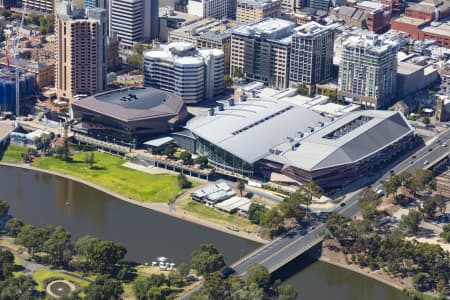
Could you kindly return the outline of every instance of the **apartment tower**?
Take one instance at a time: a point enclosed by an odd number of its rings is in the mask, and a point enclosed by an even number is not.
[[[378,109],[381,108],[388,108],[392,103],[396,94],[397,56],[397,45],[384,42],[375,35],[370,37],[358,36],[349,37],[343,44],[343,50],[339,68],[339,82],[338,80],[339,89],[338,96],[347,101],[358,103],[366,107]]]
[[[239,23],[245,23],[259,21],[265,18],[279,18],[281,14],[281,0],[237,0],[236,9],[236,21]]]
[[[286,20],[269,18],[258,22],[242,25],[232,30],[231,47],[230,69],[233,76],[241,76],[247,79],[260,81],[271,87],[280,89],[287,88],[289,83],[289,59],[292,35],[297,24]]]
[[[218,19],[229,18],[234,18],[236,10],[236,0],[189,0],[187,7],[188,14],[199,16],[203,18],[214,18]]]
[[[292,41],[290,53],[290,68],[289,75],[290,85],[306,84],[310,90],[314,90],[315,84],[323,82],[332,78],[334,38],[334,25],[324,26],[314,22],[311,22],[296,28],[292,37]]]
[[[73,101],[76,94],[94,94],[104,90],[106,86],[106,56],[107,18],[105,9],[95,8],[89,8],[85,10],[74,5],[70,2],[65,1],[61,2],[57,2],[55,27],[56,47],[56,69],[55,73],[56,77],[55,85],[58,99],[68,101]]]

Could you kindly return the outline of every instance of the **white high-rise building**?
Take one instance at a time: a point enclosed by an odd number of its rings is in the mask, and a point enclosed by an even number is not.
[[[111,11],[110,32],[115,33],[120,40],[122,45],[126,47],[132,47],[135,42],[150,41],[158,37],[159,33],[159,18],[158,16],[159,4],[158,0],[111,0]]]
[[[350,36],[343,44],[343,50],[339,68],[339,96],[350,102],[355,102],[367,107],[377,108],[388,108],[392,103],[396,94],[397,56],[397,45],[381,40],[377,35],[368,37],[360,36]]]
[[[224,88],[224,54],[222,50],[216,49],[203,49],[197,50],[192,43],[182,42],[174,42],[164,45],[158,45],[152,49],[148,50],[144,52],[144,85],[175,93],[183,99],[185,103],[196,103],[206,99],[210,100],[222,93]]]
[[[227,18],[234,18],[236,13],[236,0],[189,0],[187,8],[189,14],[199,16],[203,18],[207,18],[209,17],[218,19]]]

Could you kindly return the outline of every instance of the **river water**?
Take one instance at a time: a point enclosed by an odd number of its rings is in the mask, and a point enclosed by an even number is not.
[[[127,259],[143,262],[150,262],[162,255],[177,263],[190,261],[190,254],[202,243],[212,243],[224,254],[227,263],[231,263],[246,254],[257,248],[259,244],[181,220],[127,203],[82,184],[56,176],[38,172],[2,166],[0,170],[0,199],[10,202],[10,213],[25,222],[35,225],[61,225],[71,232],[73,238],[88,235],[93,235],[105,240],[122,242],[128,250]],[[301,299],[317,299],[354,300],[358,299],[373,300],[379,299],[396,300],[407,299],[399,291],[366,277],[325,263],[316,262],[305,267],[286,281],[294,285],[301,294]]]

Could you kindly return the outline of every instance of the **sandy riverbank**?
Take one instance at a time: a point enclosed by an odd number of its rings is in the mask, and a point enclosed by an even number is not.
[[[319,260],[336,266],[342,268],[352,271],[378,281],[382,283],[402,291],[405,289],[410,290],[414,290],[411,278],[402,278],[398,276],[394,276],[391,274],[383,270],[379,270],[373,271],[368,268],[363,268],[356,264],[350,262],[348,258],[342,252],[330,250],[329,246],[337,246],[337,242],[328,240],[325,240],[323,244],[322,254]],[[438,295],[431,293],[425,293],[429,295],[435,297]]]
[[[407,289],[413,289],[412,283],[410,279],[406,278],[394,277],[382,270],[373,271],[368,268],[363,268],[356,264],[349,262],[345,255],[341,251],[337,252],[329,249],[327,245],[334,245],[334,243],[327,240],[323,243],[322,254],[319,260],[360,274],[381,282],[385,284],[393,287],[400,290]]]
[[[177,212],[169,205],[162,203],[149,203],[137,201],[123,196],[111,191],[91,182],[66,174],[34,167],[27,164],[13,164],[0,162],[0,166],[5,166],[18,168],[40,172],[61,177],[78,182],[110,195],[125,202],[145,208],[177,218],[189,222],[233,235],[249,240],[264,244],[269,242],[261,238],[254,234],[243,232],[237,232],[230,230],[225,227],[213,223],[187,214]]]

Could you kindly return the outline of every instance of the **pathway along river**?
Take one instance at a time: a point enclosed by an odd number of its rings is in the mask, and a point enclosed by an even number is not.
[[[160,256],[165,256],[178,263],[189,261],[191,252],[199,247],[200,243],[212,243],[224,254],[228,264],[258,247],[257,243],[253,242],[187,222],[124,202],[87,186],[61,177],[23,169],[0,166],[0,199],[10,202],[11,214],[27,223],[39,226],[50,224],[54,226],[61,225],[71,232],[74,239],[86,235],[94,235],[102,239],[122,242],[128,250],[127,259],[149,263]],[[393,288],[353,272],[320,262],[316,262],[301,270],[286,281],[296,286],[303,299],[320,299],[349,300],[358,299],[373,300],[377,299],[398,300],[407,299],[401,293]]]

